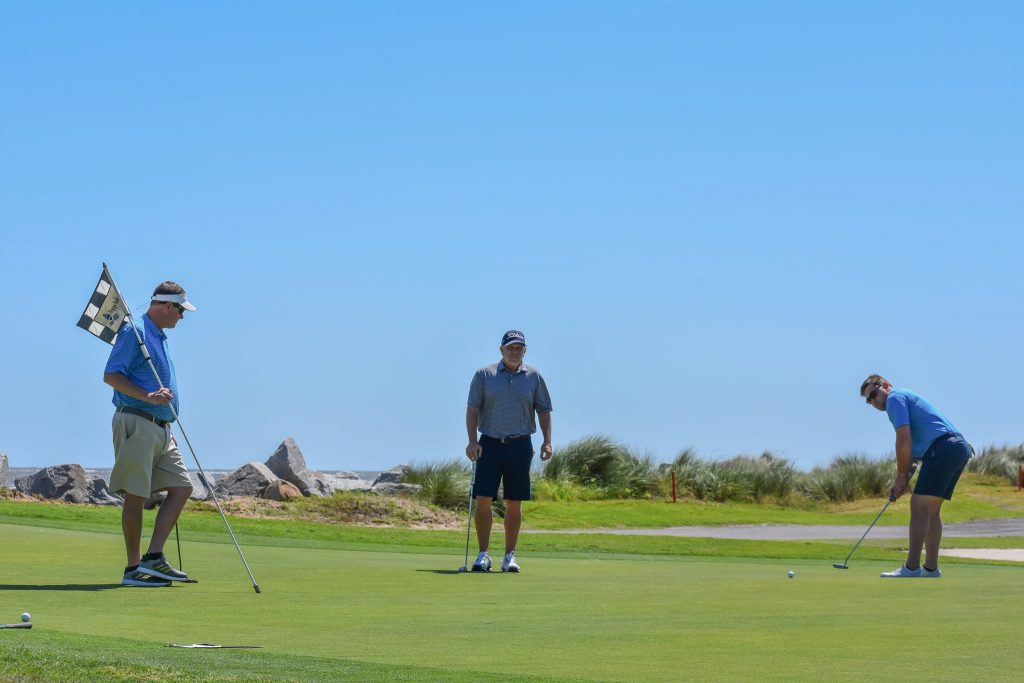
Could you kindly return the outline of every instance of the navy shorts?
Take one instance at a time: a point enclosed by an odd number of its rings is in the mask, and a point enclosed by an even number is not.
[[[505,443],[489,436],[481,436],[479,442],[482,448],[482,455],[477,461],[474,495],[496,499],[500,482],[503,483],[503,499],[508,500],[531,500],[530,470],[534,453],[531,439],[527,437]]]
[[[958,433],[937,438],[922,457],[921,467],[913,494],[934,496],[950,500],[956,485],[973,452],[969,443]]]

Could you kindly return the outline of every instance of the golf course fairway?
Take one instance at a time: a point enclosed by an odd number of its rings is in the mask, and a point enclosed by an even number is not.
[[[1021,658],[1023,571],[1015,566],[963,562],[947,565],[942,580],[881,580],[878,572],[894,568],[891,562],[851,560],[850,570],[839,571],[823,560],[617,555],[531,556],[528,546],[520,553],[522,574],[458,574],[464,550],[389,552],[242,545],[263,594],[255,594],[234,548],[228,543],[184,542],[182,567],[201,583],[152,589],[119,587],[123,546],[118,534],[1,523],[0,622],[15,622],[23,611],[32,613],[33,630],[0,630],[0,680],[193,680],[514,681],[873,680],[911,677],[936,680],[1017,680]],[[260,645],[252,650],[184,650],[166,644]],[[177,560],[172,537],[167,557]]]

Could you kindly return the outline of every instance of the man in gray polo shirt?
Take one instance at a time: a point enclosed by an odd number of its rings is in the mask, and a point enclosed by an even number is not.
[[[524,364],[526,345],[524,334],[516,329],[503,334],[500,349],[502,361],[477,370],[472,380],[467,404],[466,425],[468,436],[467,457],[476,463],[476,479],[474,485],[476,500],[475,520],[480,553],[472,567],[472,571],[490,571],[492,563],[489,554],[490,531],[493,523],[491,505],[502,482],[506,509],[504,520],[505,538],[505,553],[501,568],[503,572],[519,572],[515,551],[522,520],[521,501],[531,499],[530,470],[534,452],[531,436],[537,429],[534,417],[535,412],[542,432],[541,460],[548,461],[553,455],[551,436],[551,400],[543,378],[537,370]]]

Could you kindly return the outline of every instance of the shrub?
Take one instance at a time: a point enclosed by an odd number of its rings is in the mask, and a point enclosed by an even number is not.
[[[408,472],[402,477],[403,482],[421,485],[419,498],[439,506],[451,509],[464,509],[467,505],[470,485],[471,465],[468,460],[457,458],[446,462],[435,464],[412,464]]]
[[[979,454],[971,458],[966,469],[971,472],[983,475],[993,476],[1008,480],[1012,484],[1016,485],[1018,481],[1018,468],[1024,461],[1024,445],[1013,446],[991,447],[985,449]]]
[[[854,500],[860,497],[878,496],[887,493],[895,474],[895,461],[889,458],[873,460],[861,455],[852,454],[838,457],[826,467],[815,467],[801,485],[802,492],[813,498],[837,502]]]
[[[549,481],[571,482],[586,487],[597,487],[605,489],[609,497],[639,497],[657,490],[659,486],[652,456],[636,456],[625,447],[604,436],[597,435],[575,441],[560,449],[543,469],[542,477]]]

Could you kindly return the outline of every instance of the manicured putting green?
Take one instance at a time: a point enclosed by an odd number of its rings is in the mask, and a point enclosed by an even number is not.
[[[33,613],[33,631],[0,631],[0,678],[51,660],[55,671],[101,653],[122,653],[124,679],[142,676],[132,665],[179,673],[184,679],[309,680],[309,676],[356,680],[480,680],[482,672],[525,680],[664,681],[693,680],[875,680],[905,675],[936,680],[1006,680],[1019,664],[1024,571],[1015,567],[957,563],[938,581],[880,580],[877,574],[891,565],[852,559],[849,571],[838,571],[824,561],[625,556],[531,557],[528,548],[521,553],[523,574],[458,574],[463,558],[461,545],[446,555],[252,546],[244,550],[264,594],[256,596],[232,546],[220,543],[184,543],[184,567],[201,582],[164,589],[119,588],[122,554],[121,539],[113,534],[0,524],[3,552],[0,567],[0,620],[16,620],[23,610]],[[165,643],[259,644],[264,649],[245,652],[172,650]]]

